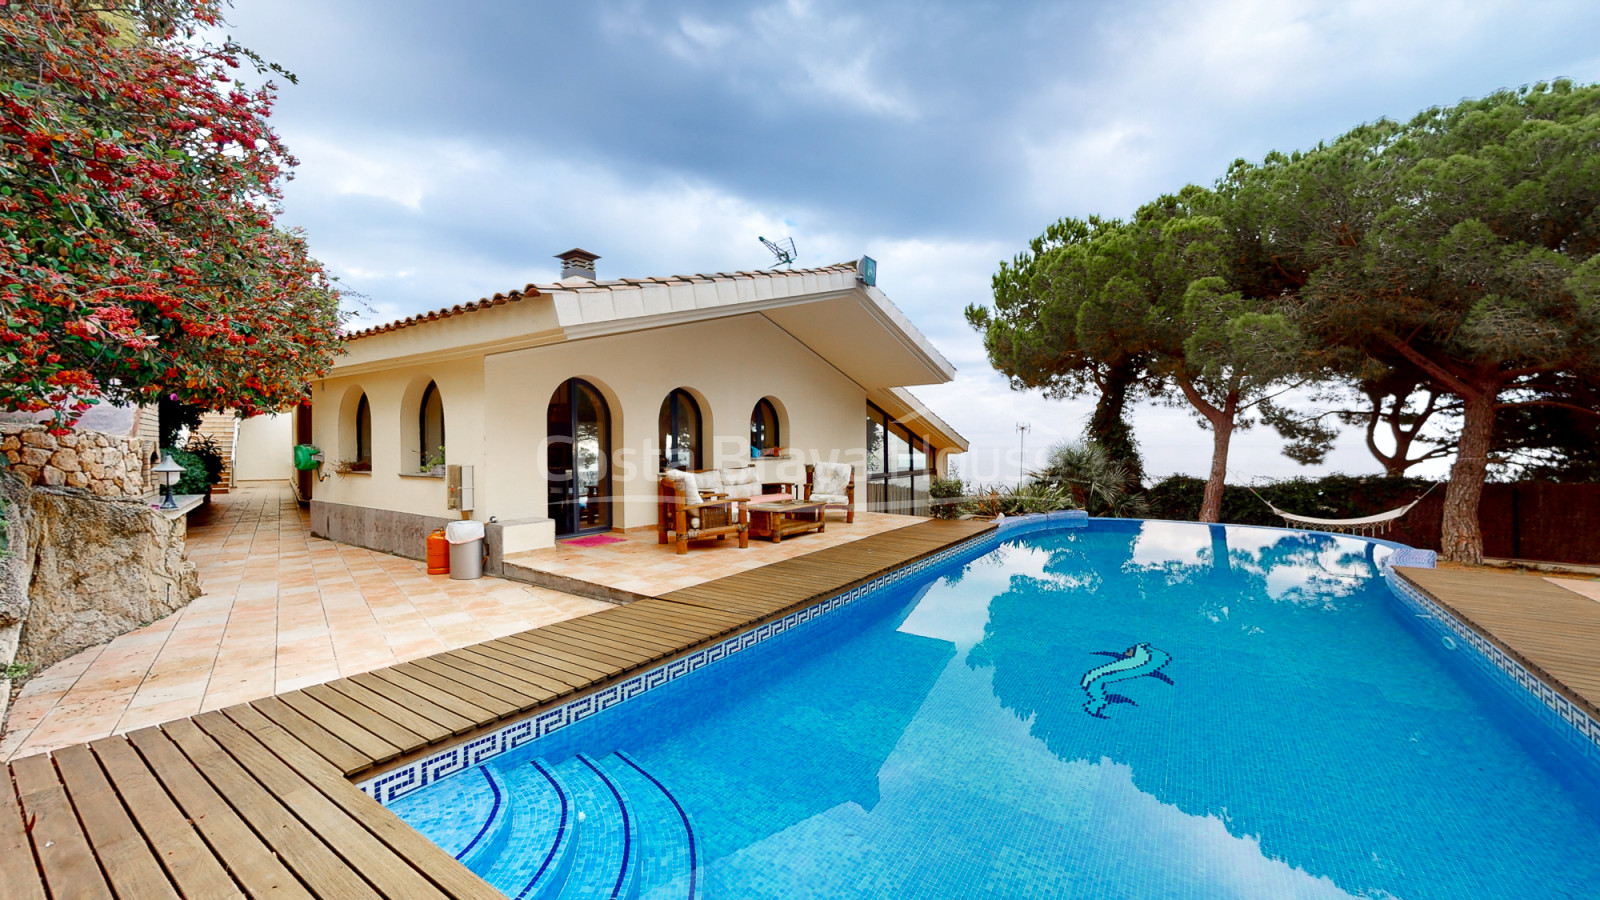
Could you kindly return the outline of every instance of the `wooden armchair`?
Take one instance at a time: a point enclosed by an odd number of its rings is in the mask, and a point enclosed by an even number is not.
[[[810,501],[821,501],[825,503],[824,510],[841,509],[846,510],[846,523],[853,523],[854,506],[854,468],[848,464],[828,462],[821,462],[806,466],[805,500]]]
[[[660,543],[672,542],[676,544],[676,553],[687,554],[689,541],[716,538],[721,540],[730,535],[737,535],[740,548],[748,548],[748,512],[743,498],[706,498],[700,492],[693,473],[669,472],[660,483],[666,529],[660,533]]]

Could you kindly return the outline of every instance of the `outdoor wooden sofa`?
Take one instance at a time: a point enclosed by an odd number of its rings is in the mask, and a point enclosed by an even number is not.
[[[676,543],[676,553],[687,554],[689,541],[716,538],[720,540],[736,534],[741,548],[748,548],[748,515],[746,498],[702,494],[693,473],[673,470],[666,473],[659,482],[665,528],[659,531],[659,543]]]

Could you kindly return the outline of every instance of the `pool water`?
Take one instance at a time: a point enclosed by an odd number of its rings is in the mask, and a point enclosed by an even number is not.
[[[1037,532],[924,573],[542,739],[393,801],[390,807],[511,897],[782,898],[1046,897],[1051,898],[1590,898],[1600,894],[1600,791],[1594,765],[1441,640],[1392,596],[1376,568],[1389,548],[1356,539],[1276,530],[1157,522],[1096,521],[1088,528]]]

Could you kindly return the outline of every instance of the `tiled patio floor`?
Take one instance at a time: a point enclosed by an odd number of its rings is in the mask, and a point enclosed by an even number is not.
[[[614,536],[624,540],[592,546],[577,546],[563,541],[556,548],[533,551],[505,558],[507,564],[650,597],[705,582],[925,521],[919,517],[857,511],[854,523],[845,523],[843,512],[831,512],[823,532],[792,536],[776,544],[764,539],[750,538],[748,548],[740,549],[736,538],[690,542],[688,554],[677,555],[673,544],[659,544],[656,531],[649,530]]]
[[[465,582],[427,574],[418,562],[310,537],[308,517],[285,487],[254,487],[216,498],[210,509],[190,519],[189,554],[199,569],[205,594],[175,614],[56,664],[29,681],[12,707],[0,745],[0,760],[33,754],[390,665],[604,609],[610,604],[493,578]]]

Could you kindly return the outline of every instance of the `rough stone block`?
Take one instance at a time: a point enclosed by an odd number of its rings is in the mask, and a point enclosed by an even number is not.
[[[90,486],[90,478],[84,473],[80,471],[72,471],[66,473],[66,484],[72,487],[85,488]]]
[[[81,472],[80,458],[76,450],[65,447],[56,451],[51,460],[51,464],[65,472]]]
[[[50,463],[52,454],[48,449],[30,446],[23,449],[21,455],[21,462],[29,466],[40,467]]]
[[[54,439],[43,430],[43,429],[22,432],[19,436],[22,443],[28,446],[36,447],[51,448],[55,446]]]
[[[39,483],[49,486],[60,486],[64,484],[66,473],[53,466],[47,465],[42,468],[39,478]]]

